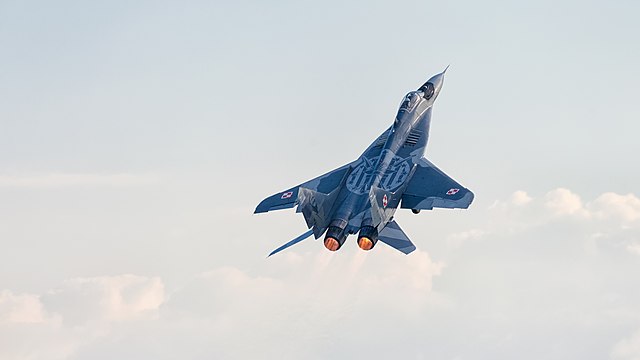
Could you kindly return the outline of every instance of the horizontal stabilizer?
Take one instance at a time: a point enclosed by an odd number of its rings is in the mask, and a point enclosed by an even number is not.
[[[268,256],[269,257],[301,241],[307,238],[313,234],[313,230],[311,229],[294,239],[288,242],[271,252]]]
[[[391,221],[393,222],[388,223],[384,229],[379,233],[378,240],[404,253],[404,254],[408,254],[416,250],[415,246],[399,226],[395,221]]]

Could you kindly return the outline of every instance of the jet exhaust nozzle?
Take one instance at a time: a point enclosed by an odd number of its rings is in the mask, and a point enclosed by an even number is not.
[[[366,251],[370,250],[374,247],[378,240],[378,233],[376,228],[371,226],[363,226],[360,230],[358,237],[358,245],[361,249]]]
[[[346,239],[346,235],[344,233],[344,229],[336,226],[330,226],[326,233],[324,241],[324,245],[327,249],[331,251],[335,251],[339,250],[344,243]]]

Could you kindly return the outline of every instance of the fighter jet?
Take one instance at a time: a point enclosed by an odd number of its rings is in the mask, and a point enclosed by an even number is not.
[[[435,208],[468,208],[474,199],[474,194],[447,175],[424,157],[428,138],[433,105],[443,86],[445,71],[436,74],[416,90],[408,93],[402,100],[393,124],[376,139],[357,160],[311,180],[266,198],[256,207],[255,214],[297,206],[296,212],[303,214],[308,231],[271,252],[269,257],[313,235],[317,239],[324,235],[324,246],[331,251],[337,251],[342,247],[349,235],[358,233],[357,244],[362,250],[371,250],[380,241],[406,254],[416,250],[415,246],[393,218],[397,209],[411,209],[414,214]]]

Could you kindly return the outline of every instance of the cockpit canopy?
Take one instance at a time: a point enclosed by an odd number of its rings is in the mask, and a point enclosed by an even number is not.
[[[408,93],[402,101],[397,114],[396,119],[400,119],[404,113],[412,111],[419,102],[422,94],[422,92],[417,91],[413,91]]]
[[[419,92],[415,91],[413,91],[408,93],[402,101],[399,110],[402,111],[411,111],[418,104],[420,100],[420,96]]]
[[[427,100],[428,100],[434,95],[435,89],[434,85],[430,82],[428,82],[426,83],[417,90],[420,91],[423,93],[423,97]]]

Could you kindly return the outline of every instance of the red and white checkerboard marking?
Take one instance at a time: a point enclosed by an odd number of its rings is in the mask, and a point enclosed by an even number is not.
[[[382,199],[382,203],[384,208],[386,208],[388,204],[388,198],[386,194],[385,193]]]
[[[457,188],[453,188],[449,190],[445,193],[448,195],[453,195],[459,192],[461,190]]]
[[[288,191],[288,192],[283,193],[281,197],[281,199],[287,199],[292,197],[293,193],[292,191]]]

